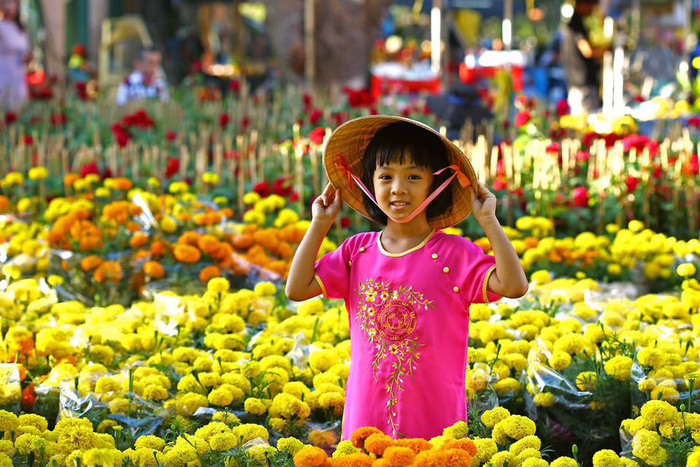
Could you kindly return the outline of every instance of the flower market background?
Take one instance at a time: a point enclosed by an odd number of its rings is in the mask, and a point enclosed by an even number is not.
[[[27,62],[28,98],[0,116],[0,466],[490,466],[529,467],[700,466],[700,212],[698,68],[696,2],[601,2],[586,20],[590,42],[601,51],[601,106],[584,113],[572,113],[559,60],[551,47],[574,4],[557,1],[240,2],[98,1],[18,1],[23,32],[32,39]],[[343,302],[318,298],[299,303],[287,300],[283,289],[292,257],[310,222],[310,204],[328,182],[321,163],[325,143],[335,127],[354,117],[372,114],[403,115],[429,124],[454,140],[469,156],[478,176],[498,198],[497,214],[527,273],[531,288],[524,297],[471,306],[466,380],[469,419],[446,428],[436,439],[393,439],[373,427],[360,428],[345,442],[340,437],[350,359],[349,321]],[[142,50],[158,52],[159,74],[169,93],[117,104],[120,88]],[[318,254],[329,253],[351,234],[379,228],[345,206]],[[470,218],[446,232],[470,239],[488,253],[491,247],[476,221]]]

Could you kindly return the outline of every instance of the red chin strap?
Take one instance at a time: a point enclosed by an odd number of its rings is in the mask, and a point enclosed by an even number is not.
[[[471,186],[469,178],[463,173],[458,165],[450,165],[439,170],[433,173],[433,175],[438,175],[449,168],[455,172],[428,196],[411,214],[402,219],[396,219],[387,213],[383,211],[372,194],[363,183],[360,178],[353,173],[347,164],[344,157],[340,156],[339,160],[335,164],[336,168],[344,174],[349,185],[353,188],[353,183],[359,187],[379,209],[386,214],[388,218],[397,223],[408,223],[421,213],[450,183],[453,179],[457,178],[462,188],[466,188]]]

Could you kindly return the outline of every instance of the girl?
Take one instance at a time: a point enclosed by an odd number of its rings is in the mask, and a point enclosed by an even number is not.
[[[322,294],[327,298],[343,298],[350,317],[351,366],[347,385],[342,439],[348,439],[357,427],[374,426],[393,436],[430,438],[442,434],[442,429],[466,418],[465,375],[467,362],[469,305],[525,295],[528,285],[523,269],[495,214],[496,197],[477,181],[467,157],[452,143],[424,124],[400,117],[372,116],[355,119],[337,128],[327,144],[323,163],[331,182],[312,205],[312,222],[294,257],[286,286],[287,297],[298,302]],[[342,196],[344,200],[363,215],[386,226],[382,231],[352,235],[339,248],[316,261],[320,245],[339,212]],[[484,254],[478,246],[462,237],[449,235],[439,230],[459,223],[472,212],[489,238],[495,257]]]

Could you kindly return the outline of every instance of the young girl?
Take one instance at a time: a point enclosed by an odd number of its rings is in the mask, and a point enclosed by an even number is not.
[[[465,388],[470,304],[495,301],[503,296],[516,298],[525,294],[529,285],[518,258],[495,216],[496,197],[477,181],[469,161],[453,143],[421,123],[399,117],[374,116],[355,119],[339,127],[330,138],[323,159],[330,183],[312,205],[313,220],[293,259],[286,287],[287,297],[298,302],[322,294],[327,298],[344,299],[350,317],[351,357],[343,423],[343,439],[348,439],[357,427],[374,426],[395,438],[414,437],[430,438],[442,434],[442,429],[467,418]],[[361,233],[348,238],[339,248],[316,261],[320,245],[339,213],[342,193],[342,199],[363,215],[386,226],[382,231]],[[477,245],[461,237],[446,234],[440,230],[462,221],[472,211],[491,243],[495,256],[486,255]]]

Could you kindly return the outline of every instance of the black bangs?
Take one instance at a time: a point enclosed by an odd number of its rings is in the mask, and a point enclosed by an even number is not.
[[[374,173],[377,167],[395,163],[402,164],[406,162],[407,156],[413,164],[427,168],[434,172],[449,165],[449,161],[446,148],[440,137],[427,130],[408,122],[395,122],[377,131],[367,147],[363,158],[361,179],[374,196]],[[428,206],[426,211],[428,218],[435,217],[450,211],[452,203],[452,194],[450,189],[444,189]],[[377,222],[383,225],[387,225],[387,216],[363,193],[363,204],[369,215]],[[445,181],[451,174],[450,170],[434,176],[433,185],[433,190]]]

